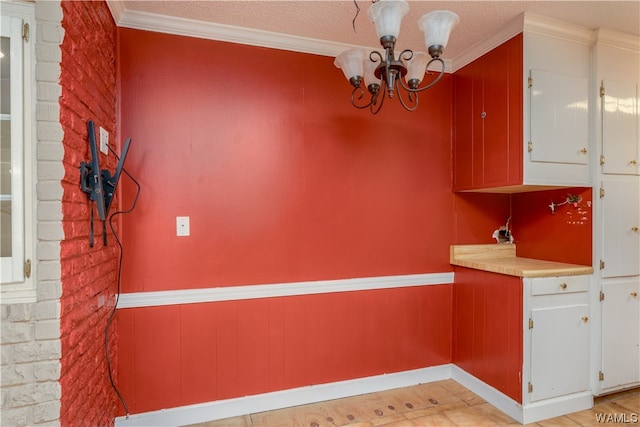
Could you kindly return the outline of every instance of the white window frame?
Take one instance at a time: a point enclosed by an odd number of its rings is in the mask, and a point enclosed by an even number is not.
[[[3,37],[10,37],[11,41],[10,59],[11,63],[11,139],[12,162],[11,166],[12,182],[11,194],[12,208],[12,256],[0,258],[0,303],[5,304],[36,302],[36,292],[34,276],[35,264],[33,257],[34,249],[34,230],[36,222],[34,216],[34,196],[35,134],[34,130],[35,104],[35,13],[33,4],[9,2],[1,1],[2,21],[1,32]],[[29,24],[29,35],[27,41],[23,37],[23,24]],[[27,262],[31,264],[31,275],[25,275],[25,266]]]

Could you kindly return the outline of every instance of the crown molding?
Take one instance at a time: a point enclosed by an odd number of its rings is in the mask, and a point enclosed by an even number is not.
[[[125,9],[124,5],[122,1],[110,0],[106,0],[107,5],[116,24],[118,24],[118,23],[122,17],[125,11]]]
[[[341,52],[347,49],[357,47],[371,49],[366,47],[322,40],[295,36],[261,30],[215,23],[130,10],[125,10],[115,22],[120,27],[143,30],[234,43],[262,47],[335,57]]]
[[[348,49],[361,48],[369,51],[375,49],[368,46],[362,46],[296,36],[236,26],[215,23],[137,11],[126,10],[120,1],[108,0],[108,5],[117,26],[127,28],[191,37],[276,49],[333,57]],[[445,72],[451,72],[452,66],[452,60],[445,59]]]
[[[588,45],[593,45],[595,40],[594,35],[594,31],[584,27],[564,21],[535,14],[525,13],[523,18],[523,31],[526,33],[534,33],[567,40]]]
[[[620,32],[605,28],[601,28],[596,31],[596,44],[600,46],[607,46],[625,49],[636,52],[640,52],[640,36]]]
[[[595,32],[584,27],[563,21],[535,14],[525,13],[518,16],[505,25],[499,32],[473,45],[464,51],[453,60],[453,73],[476,59],[492,50],[516,35],[523,32],[533,34],[539,34],[572,41],[587,45],[593,45],[595,41]]]
[[[484,40],[482,40],[466,49],[453,60],[452,69],[455,72],[485,54],[502,44],[523,31],[524,21],[524,15],[520,15],[505,25],[499,32]]]

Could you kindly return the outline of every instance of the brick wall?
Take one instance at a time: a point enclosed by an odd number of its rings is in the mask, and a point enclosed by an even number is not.
[[[86,2],[62,1],[63,14],[62,25],[66,33],[62,44],[60,118],[63,130],[64,168],[62,204],[64,239],[61,245],[61,277],[62,287],[60,327],[62,352],[60,381],[62,392],[60,417],[63,425],[112,425],[116,409],[116,398],[110,384],[105,355],[105,343],[104,334],[106,323],[115,302],[117,258],[118,252],[112,235],[107,246],[102,245],[102,222],[95,221],[95,247],[89,247],[90,209],[96,209],[88,201],[87,195],[80,191],[79,163],[91,159],[87,139],[87,120],[93,120],[97,128],[102,127],[109,132],[111,147],[115,145],[115,65],[116,27],[105,2]],[[116,162],[113,154],[106,156],[101,154],[100,162],[101,168],[113,171]],[[115,336],[112,327],[110,337],[110,356],[115,367]]]
[[[62,166],[62,130],[60,126],[58,101],[61,91],[58,83],[60,72],[60,44],[65,34],[60,24],[62,13],[59,2],[50,1],[22,6],[29,15],[35,14],[35,25],[31,25],[32,30],[29,45],[35,54],[35,100],[36,140],[35,154],[31,159],[38,171],[34,175],[35,186],[25,196],[35,198],[37,216],[30,225],[34,227],[36,252],[32,277],[36,282],[36,302],[25,304],[1,304],[2,331],[1,336],[2,347],[1,368],[2,387],[1,426],[54,425],[59,421],[61,389],[59,384],[61,348],[60,339],[60,297],[62,290],[60,279],[60,243],[63,238],[61,201],[63,193],[60,181],[65,172]]]

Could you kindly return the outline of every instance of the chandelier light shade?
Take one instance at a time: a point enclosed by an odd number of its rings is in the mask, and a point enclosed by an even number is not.
[[[369,20],[374,23],[378,38],[381,38],[385,36],[391,36],[397,38],[399,35],[401,24],[403,18],[409,10],[409,4],[405,1],[378,1],[370,6],[368,13]]]
[[[459,18],[455,13],[444,10],[439,10],[428,13],[422,16],[418,23],[418,27],[423,31],[425,38],[425,45],[429,50],[433,47],[442,46],[440,50],[440,54],[448,42],[450,34],[454,26],[459,23]]]
[[[334,62],[335,65],[342,70],[345,76],[348,80],[358,77],[362,78],[364,68],[366,53],[363,49],[351,49],[341,53],[341,54],[337,56]]]
[[[405,109],[413,112],[418,106],[418,93],[431,87],[437,83],[444,73],[445,65],[441,57],[452,30],[460,20],[454,12],[438,10],[424,15],[419,21],[418,26],[425,34],[425,44],[429,54],[404,49],[396,59],[394,52],[395,45],[400,32],[401,21],[410,8],[405,0],[377,0],[370,7],[368,11],[369,18],[375,25],[377,35],[384,52],[373,51],[368,54],[362,49],[350,49],[337,56],[334,62],[335,66],[341,69],[346,77],[354,88],[351,95],[351,102],[357,109],[369,108],[374,115],[379,112],[386,97],[393,98],[395,94]],[[440,62],[440,72],[427,84],[420,86],[429,67],[434,62]],[[369,100],[365,100],[365,90],[363,82],[370,96]]]

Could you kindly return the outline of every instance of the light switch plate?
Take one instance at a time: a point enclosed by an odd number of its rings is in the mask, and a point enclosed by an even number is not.
[[[190,221],[188,216],[180,216],[176,217],[176,235],[179,236],[189,236],[190,234]]]
[[[100,144],[100,151],[104,154],[108,155],[108,148],[109,134],[107,130],[106,130],[102,127],[99,128]]]

